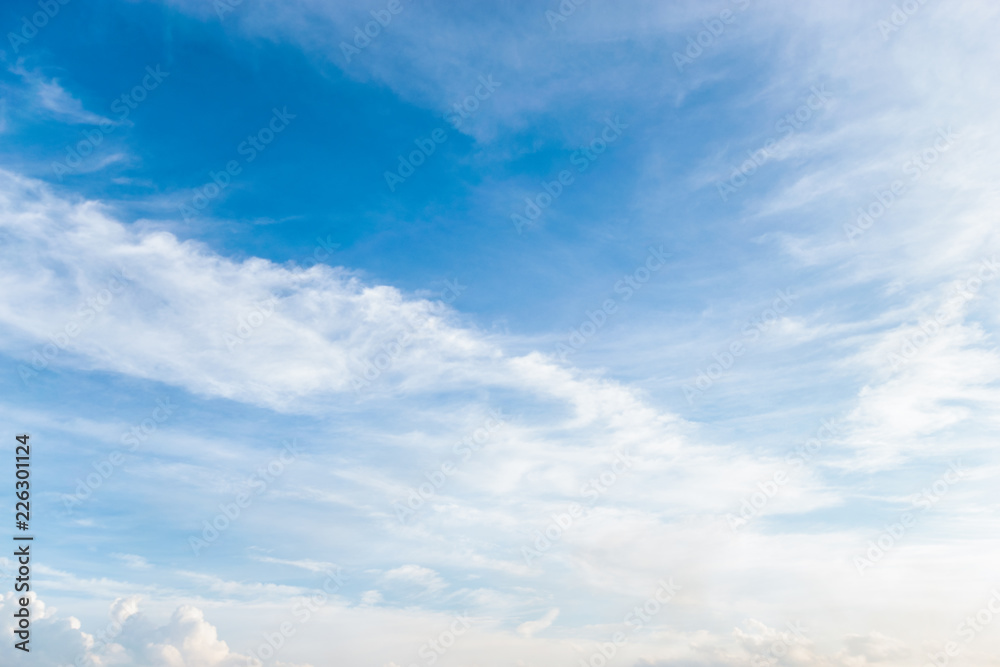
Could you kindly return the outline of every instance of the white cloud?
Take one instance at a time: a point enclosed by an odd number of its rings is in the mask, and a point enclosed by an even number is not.
[[[390,587],[401,584],[415,585],[422,588],[427,592],[432,593],[442,590],[447,585],[437,572],[428,568],[412,564],[407,564],[386,572],[380,577],[383,584]]]
[[[389,505],[425,480],[423,469],[376,465],[350,453],[314,451],[314,465],[269,498],[293,530],[303,507],[355,511],[385,562],[371,580],[392,600],[400,586],[413,585],[476,608],[487,621],[456,648],[456,656],[483,664],[573,664],[590,650],[541,633],[556,617],[511,626],[501,621],[543,609],[577,609],[589,619],[608,613],[610,625],[566,628],[582,644],[615,631],[613,610],[640,603],[666,569],[685,587],[671,610],[621,652],[622,665],[737,665],[785,640],[781,616],[796,609],[808,620],[810,638],[787,637],[788,663],[812,667],[898,665],[939,645],[965,612],[955,590],[976,590],[992,571],[993,491],[955,491],[956,509],[938,508],[944,532],[914,532],[862,581],[849,563],[872,536],[849,504],[860,496],[893,502],[905,492],[866,475],[957,453],[989,454],[998,406],[992,287],[923,345],[920,354],[897,369],[888,368],[889,355],[918,333],[920,316],[940,303],[950,281],[997,246],[995,91],[989,57],[975,57],[936,33],[982,39],[997,10],[981,2],[926,8],[883,53],[874,22],[880,9],[856,3],[820,6],[763,4],[733,48],[789,30],[792,43],[775,57],[790,75],[765,93],[789,100],[818,79],[830,79],[838,101],[827,119],[790,142],[775,191],[760,192],[732,215],[751,226],[789,217],[788,227],[766,235],[796,267],[830,274],[802,291],[852,308],[796,312],[772,331],[773,366],[808,387],[794,401],[825,403],[825,375],[810,376],[787,351],[806,343],[822,372],[843,371],[863,388],[846,413],[847,429],[823,452],[829,456],[782,488],[761,519],[734,536],[722,518],[772,475],[781,458],[753,457],[735,444],[760,431],[775,449],[799,443],[767,429],[756,413],[733,427],[721,446],[702,442],[704,431],[664,411],[634,387],[559,365],[541,353],[511,355],[499,339],[458,324],[452,312],[347,270],[233,260],[140,222],[125,225],[99,204],[61,199],[36,182],[0,174],[0,224],[9,251],[0,260],[0,344],[31,372],[30,354],[71,323],[80,329],[50,363],[66,368],[110,371],[281,411],[346,415],[344,431],[378,455],[416,452],[442,458],[473,413],[502,397],[526,409],[403,527]],[[608,94],[627,86],[655,98],[682,95],[709,79],[641,86],[614,67],[596,73],[580,93],[558,76],[577,65],[545,60],[548,46],[522,46],[510,36],[489,43],[496,52],[466,56],[484,45],[473,31],[440,33],[434,53],[418,52],[432,20],[412,6],[397,24],[407,67],[393,70],[373,47],[367,72],[434,108],[464,91],[452,65],[478,70],[498,53],[516,55],[495,101],[497,114],[513,126],[562,99]],[[349,664],[406,664],[426,637],[434,637],[449,620],[424,609],[390,609],[379,590],[367,590],[358,608],[331,607],[311,629],[317,648],[335,641]],[[656,8],[640,28],[620,5],[591,12],[589,4],[557,36],[583,48],[600,41],[648,39],[652,53],[667,53],[694,17]],[[852,246],[842,226],[942,125],[955,122],[963,137],[898,205]],[[148,655],[123,645],[121,659],[227,661],[232,655],[198,611],[184,607],[161,631],[141,633]],[[581,484],[604,473],[616,449],[629,450],[636,463],[530,568],[518,555],[579,493]],[[231,17],[251,32],[278,29],[303,37],[326,29],[327,23],[306,24],[291,6],[247,4]],[[303,595],[304,587],[234,582],[192,573],[189,578],[214,599],[247,601]],[[337,538],[310,534],[312,551],[291,557],[251,556],[260,562],[314,572],[336,556]],[[416,332],[406,350],[355,400],[351,383],[400,331]],[[689,351],[658,326],[634,358],[686,360]],[[79,304],[98,297],[121,266],[131,279],[92,322],[83,322]],[[337,7],[308,4],[338,27],[321,49],[350,34],[356,17]],[[459,393],[461,410],[426,417],[420,396]],[[740,390],[757,397],[770,386],[764,368],[745,372]],[[638,207],[650,209],[666,187],[653,179],[641,184]],[[68,590],[95,592],[105,581],[79,581],[41,570]],[[51,89],[48,104],[73,118],[87,113]],[[702,171],[723,174],[729,152],[722,150]],[[271,519],[247,514],[247,531],[259,535]],[[385,646],[372,647],[359,640],[393,627]],[[150,465],[150,477],[166,483],[175,471]],[[66,619],[67,646],[87,641]],[[815,43],[851,43],[851,48],[815,50]],[[830,620],[830,608],[852,610],[851,618]],[[121,604],[117,614],[136,618],[137,606]]]
[[[529,638],[551,626],[559,614],[559,608],[553,608],[547,612],[544,616],[536,620],[523,623],[517,627],[516,632],[523,637]]]
[[[251,558],[260,562],[272,564],[285,565],[301,569],[315,573],[323,573],[334,572],[338,570],[338,566],[334,563],[307,559],[290,560],[255,554],[251,554]]]
[[[127,567],[133,569],[141,569],[139,570],[149,569],[152,567],[144,557],[133,554],[113,554],[113,556],[122,562]]]
[[[192,606],[184,606],[177,610],[167,625],[158,629],[157,637],[143,647],[144,657],[150,664],[174,667],[226,667],[247,664],[247,657],[231,653],[227,644],[218,638],[216,630],[210,623],[206,622],[202,611]],[[123,633],[122,642],[132,639]]]
[[[31,593],[32,639],[30,645],[31,664],[40,667],[60,667],[68,664],[125,665],[137,667],[242,667],[247,664],[247,656],[232,652],[226,643],[218,638],[215,627],[206,621],[203,611],[191,606],[180,606],[166,624],[158,626],[140,614],[137,598],[117,599],[109,609],[110,623],[93,635],[82,630],[80,621],[72,617],[61,617]],[[0,610],[3,616],[3,634],[9,637],[13,634],[12,613],[16,601],[11,593],[0,600]],[[6,640],[0,648],[0,654],[12,662],[24,657]]]
[[[379,591],[375,590],[370,590],[365,592],[361,595],[360,602],[362,606],[373,606],[383,601],[383,597]]]
[[[29,91],[33,104],[60,121],[72,124],[98,125],[103,122],[115,124],[110,119],[86,110],[80,100],[75,97],[60,84],[58,79],[50,79],[37,71],[29,71],[20,62],[9,67],[10,71],[20,76],[29,87]]]

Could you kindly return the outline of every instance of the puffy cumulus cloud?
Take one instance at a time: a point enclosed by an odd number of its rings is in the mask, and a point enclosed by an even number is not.
[[[247,664],[247,657],[231,653],[226,643],[218,638],[216,629],[205,620],[203,612],[192,606],[182,606],[176,611],[168,624],[155,632],[154,638],[141,649],[145,654],[144,658],[151,665],[167,667],[227,667]]]
[[[112,667],[117,665],[132,667],[242,667],[254,663],[248,656],[233,652],[198,608],[188,605],[180,606],[165,625],[158,625],[140,613],[138,597],[119,598],[110,606],[107,625],[91,634],[82,629],[80,621],[73,616],[63,617],[31,593],[30,604],[32,639],[30,645],[31,665],[39,667],[64,667],[68,665],[83,667]],[[3,635],[9,639],[13,634],[12,611],[18,600],[9,592],[0,601],[0,613],[3,619]],[[22,652],[12,646],[13,642],[5,640],[0,648],[0,657],[10,658],[10,665]]]
[[[55,609],[47,606],[32,592],[25,595],[30,601],[28,606],[30,623],[31,640],[29,644],[31,664],[43,667],[55,667],[74,663],[79,656],[87,654],[94,646],[94,637],[81,630],[81,622],[73,616],[60,617]],[[26,654],[13,646],[21,638],[15,638],[14,632],[18,629],[16,619],[12,616],[20,607],[21,594],[9,592],[0,597],[0,627],[3,640],[0,644],[0,658],[4,664],[18,664],[23,662]],[[39,641],[39,637],[45,637],[44,641]]]

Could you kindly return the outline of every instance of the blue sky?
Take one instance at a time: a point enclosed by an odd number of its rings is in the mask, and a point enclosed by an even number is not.
[[[562,665],[593,664],[609,640],[618,664],[675,667],[761,664],[845,667],[927,664],[952,640],[969,663],[990,664],[996,632],[960,626],[995,594],[995,445],[998,423],[996,113],[994,7],[987,2],[796,4],[774,1],[481,4],[177,1],[73,2],[9,2],[0,12],[0,288],[0,411],[9,431],[32,433],[36,484],[35,665]],[[647,604],[656,610],[636,628],[626,614]]]

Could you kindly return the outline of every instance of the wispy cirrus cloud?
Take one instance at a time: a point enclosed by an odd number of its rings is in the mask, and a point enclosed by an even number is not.
[[[40,70],[27,70],[22,61],[8,66],[9,71],[20,77],[27,89],[23,94],[31,105],[61,122],[72,124],[95,125],[106,123],[115,124],[112,120],[99,114],[94,113],[84,108],[83,102],[62,86],[57,78],[47,78]]]

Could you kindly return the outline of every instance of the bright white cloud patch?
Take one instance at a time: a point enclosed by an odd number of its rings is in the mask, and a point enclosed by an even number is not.
[[[85,632],[76,618],[60,616],[57,611],[51,610],[33,594],[30,606],[36,637],[45,637],[44,641],[35,640],[30,644],[32,665],[80,665],[164,667],[241,667],[247,664],[248,657],[231,651],[225,641],[218,638],[216,630],[205,618],[202,611],[192,606],[180,606],[165,625],[156,625],[141,615],[137,598],[118,599],[111,606],[107,625],[92,634]],[[14,634],[9,611],[15,603],[9,593],[0,606],[0,611],[4,611],[4,637]],[[4,641],[0,654],[10,661],[23,660],[26,656]]]

